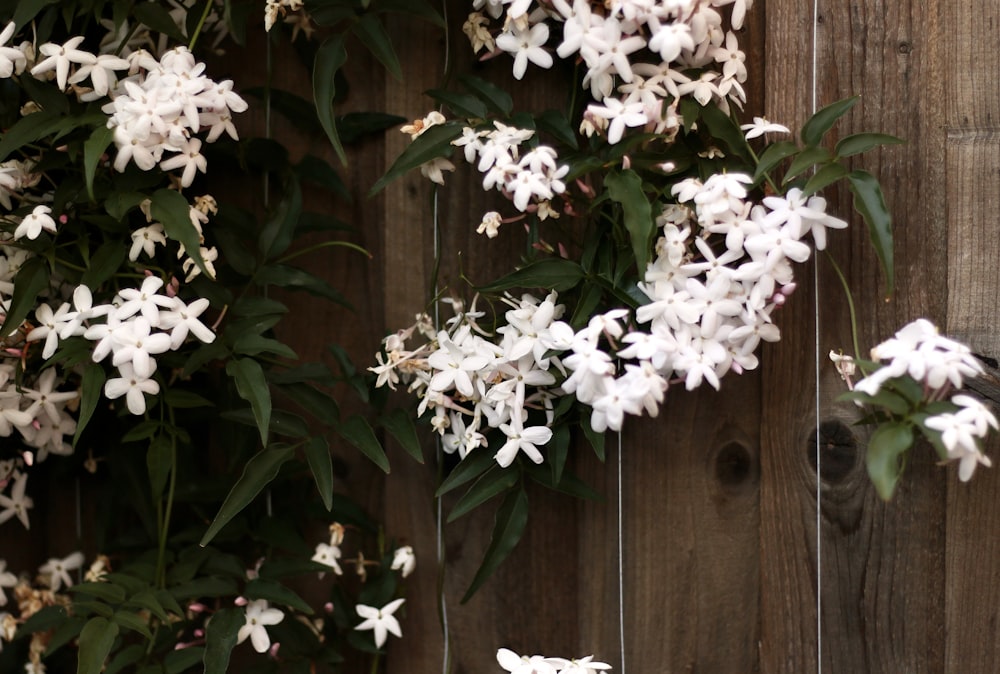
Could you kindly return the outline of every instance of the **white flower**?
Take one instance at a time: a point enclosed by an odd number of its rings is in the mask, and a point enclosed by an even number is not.
[[[643,126],[649,121],[642,102],[624,103],[620,100],[607,96],[604,100],[604,107],[592,104],[588,106],[588,112],[595,116],[609,121],[607,137],[609,143],[615,144],[620,141],[626,127],[636,127]]]
[[[182,187],[190,187],[198,171],[204,174],[207,170],[207,160],[200,152],[202,141],[198,138],[191,138],[180,146],[176,155],[160,162],[160,169],[168,171],[183,167],[181,182]]]
[[[61,45],[50,43],[43,44],[39,48],[40,53],[47,57],[31,69],[31,75],[37,75],[55,69],[57,82],[60,90],[65,90],[71,63],[83,65],[94,65],[97,61],[97,57],[93,54],[76,48],[84,41],[84,36],[76,36]]]
[[[27,478],[27,473],[15,473],[11,492],[9,496],[0,493],[0,507],[4,508],[0,512],[0,524],[16,516],[27,530],[31,528],[27,512],[33,505],[33,500],[25,494]]]
[[[48,576],[50,588],[54,592],[58,592],[64,584],[68,588],[73,585],[73,581],[68,572],[78,569],[82,566],[84,560],[84,556],[82,552],[76,551],[63,559],[53,558],[39,568],[40,574]]]
[[[16,240],[25,237],[31,240],[36,239],[40,234],[42,229],[54,235],[57,231],[55,222],[51,215],[51,210],[48,206],[42,205],[37,205],[29,215],[25,216],[15,230],[13,235]]]
[[[570,663],[560,658],[547,658],[541,655],[521,656],[507,648],[500,648],[497,653],[497,662],[507,672],[511,674],[556,674]]]
[[[391,565],[391,569],[401,571],[402,578],[405,578],[415,570],[416,560],[412,546],[403,546],[395,550],[393,560]]]
[[[502,223],[502,217],[497,211],[490,211],[484,214],[482,221],[476,230],[477,235],[485,233],[487,237],[491,239],[497,237]]]
[[[249,637],[256,652],[264,653],[270,648],[270,639],[265,626],[279,624],[284,619],[284,613],[278,609],[270,608],[267,600],[255,600],[249,602],[245,608],[245,624],[239,628],[237,635],[237,644],[243,643]]]
[[[171,349],[175,350],[179,348],[190,333],[204,343],[212,343],[216,337],[215,333],[201,322],[198,317],[209,307],[210,303],[208,299],[200,298],[189,304],[184,303],[180,298],[175,297],[173,306],[167,311],[161,314],[161,328],[171,332],[170,339]]]
[[[560,674],[596,674],[600,671],[608,671],[612,669],[611,665],[601,662],[593,662],[593,656],[591,655],[580,659],[571,659],[568,665],[561,670]]]
[[[549,33],[548,25],[539,22],[525,31],[515,21],[510,27],[510,31],[500,34],[496,39],[496,44],[499,49],[515,54],[513,70],[514,77],[519,80],[523,78],[529,61],[543,68],[550,68],[553,63],[552,57],[542,46],[548,41]]]
[[[107,398],[114,400],[124,395],[130,412],[135,415],[142,415],[146,409],[145,393],[152,395],[158,394],[160,389],[158,382],[154,379],[139,377],[134,371],[131,362],[124,362],[118,366],[120,377],[107,380],[104,387],[104,393]]]
[[[131,235],[132,243],[128,256],[131,261],[135,261],[138,259],[140,252],[145,252],[150,258],[154,257],[156,244],[162,245],[166,246],[166,239],[163,224],[155,222],[145,227],[142,227],[133,231]]]
[[[506,442],[496,454],[494,458],[500,466],[506,468],[512,463],[520,451],[524,452],[534,463],[539,464],[543,462],[543,458],[536,446],[548,443],[552,436],[552,430],[545,426],[538,426],[523,428],[520,419],[514,418],[511,424],[501,424],[500,429],[508,438]]]
[[[43,303],[36,308],[35,313],[36,320],[39,325],[31,330],[25,337],[27,342],[45,339],[42,355],[47,359],[53,355],[58,347],[60,333],[65,323],[70,317],[70,303],[64,303],[54,312],[49,304]]]
[[[782,125],[769,122],[766,118],[754,116],[752,124],[743,124],[740,128],[746,132],[745,136],[748,141],[768,133],[790,133],[789,129]]]
[[[14,588],[18,582],[18,578],[12,573],[6,570],[6,560],[0,559],[0,607],[4,606],[8,603],[8,599],[4,591],[4,588]]]
[[[393,614],[406,600],[402,598],[391,601],[381,608],[377,608],[361,604],[356,605],[356,613],[365,620],[356,626],[354,630],[373,630],[376,648],[381,648],[385,642],[389,633],[397,637],[402,637],[400,624]]]
[[[315,549],[315,553],[310,560],[329,567],[338,575],[343,575],[343,572],[337,560],[341,557],[341,551],[337,545],[323,543],[319,543]],[[320,578],[324,574],[320,573]]]

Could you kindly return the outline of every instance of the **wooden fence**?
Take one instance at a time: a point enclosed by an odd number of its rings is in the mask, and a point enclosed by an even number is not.
[[[864,474],[865,435],[851,406],[835,401],[843,386],[824,354],[852,345],[846,301],[827,258],[798,272],[799,288],[778,318],[784,339],[764,350],[759,371],[725,379],[720,393],[671,391],[661,418],[629,423],[623,437],[610,436],[606,466],[584,447],[573,457],[573,469],[606,496],[605,502],[579,502],[539,490],[529,491],[533,512],[524,539],[495,577],[466,605],[458,603],[489,541],[492,519],[487,512],[468,515],[443,529],[444,572],[436,565],[435,471],[389,446],[393,469],[387,479],[345,447],[341,486],[385,520],[387,533],[415,544],[419,568],[406,583],[405,638],[391,643],[386,667],[391,674],[441,673],[446,644],[439,613],[439,582],[447,609],[448,649],[454,674],[497,673],[496,648],[569,656],[594,654],[623,674],[785,672],[901,672],[1000,672],[1000,535],[993,510],[1000,497],[1000,473],[981,469],[970,484],[959,484],[954,470],[937,467],[930,448],[917,449],[895,500],[881,503]],[[909,143],[864,157],[863,166],[879,176],[895,219],[897,293],[888,301],[863,223],[833,234],[829,253],[844,267],[858,307],[862,348],[873,345],[913,318],[925,315],[990,359],[1000,357],[1000,314],[994,306],[1000,285],[1000,85],[1000,59],[995,52],[1000,16],[997,0],[819,0],[817,9],[804,0],[758,0],[743,36],[753,66],[748,111],[797,128],[816,106],[859,93],[862,101],[840,124],[838,134],[875,129],[906,138]],[[418,174],[400,180],[376,198],[337,208],[314,194],[308,208],[333,210],[357,227],[357,241],[375,254],[372,262],[339,251],[315,262],[359,308],[353,317],[336,308],[301,311],[299,355],[319,358],[329,340],[346,344],[359,364],[371,359],[384,332],[406,325],[426,303],[434,260],[432,191]],[[400,21],[394,28],[406,76],[400,84],[354,50],[349,65],[349,110],[382,110],[415,119],[433,106],[421,92],[443,83],[446,50],[456,70],[485,69],[491,77],[510,71],[506,60],[474,65],[461,29],[469,3],[448,0],[449,36],[427,25]],[[443,280],[456,282],[460,268],[481,282],[498,276],[516,260],[523,243],[512,231],[491,242],[473,234],[484,207],[475,177],[455,175],[438,195]],[[408,141],[392,131],[387,139],[354,146],[345,180],[354,194],[363,195]],[[563,104],[550,98],[565,78],[534,71],[516,104],[533,111]],[[61,520],[40,514],[34,530],[59,531]],[[849,212],[849,195],[829,194],[835,214]],[[820,466],[815,460],[818,421]]]

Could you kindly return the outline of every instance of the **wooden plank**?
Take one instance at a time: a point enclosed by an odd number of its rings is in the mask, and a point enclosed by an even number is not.
[[[824,670],[861,672],[940,671],[943,666],[943,529],[930,524],[943,519],[944,474],[925,450],[917,449],[906,472],[905,484],[893,502],[882,505],[874,495],[863,470],[864,433],[852,434],[837,421],[856,417],[856,413],[832,402],[842,387],[825,354],[836,347],[850,351],[851,335],[843,294],[827,261],[820,260],[819,345],[812,327],[811,279],[806,275],[780,320],[785,334],[766,365],[762,458],[762,671],[813,671],[817,664],[817,585],[820,593],[820,656]],[[884,302],[885,290],[861,220],[853,217],[851,234],[832,237],[831,255],[842,264],[859,309],[861,350],[865,350],[920,314],[941,321],[944,314],[946,264],[935,251],[944,240],[943,216],[944,198],[940,191],[943,139],[940,132],[942,107],[933,48],[941,27],[934,8],[915,2],[869,2],[851,3],[820,2],[817,29],[817,106],[858,93],[863,101],[835,130],[836,137],[863,130],[883,131],[910,139],[910,145],[874,153],[854,162],[879,176],[897,223],[897,292],[890,303]],[[806,36],[811,33],[811,8],[797,2],[768,2],[768,108],[776,121],[798,125],[807,118],[812,95]],[[814,375],[817,350],[820,358],[819,386],[821,441],[820,564],[817,570],[815,443],[817,382]],[[833,213],[847,214],[851,203],[844,191],[828,195]],[[919,594],[902,589],[920,586]]]

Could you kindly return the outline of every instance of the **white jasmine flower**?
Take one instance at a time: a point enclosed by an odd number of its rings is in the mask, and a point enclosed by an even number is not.
[[[541,655],[525,656],[520,656],[516,653],[506,648],[500,648],[497,653],[497,662],[505,671],[511,674],[556,674],[570,663],[560,658],[547,658]]]
[[[592,104],[588,106],[588,112],[596,117],[608,120],[607,139],[609,143],[615,144],[620,141],[626,127],[635,127],[644,126],[648,121],[642,102],[624,103],[620,100],[610,97],[605,97],[603,106]]]
[[[84,560],[84,556],[82,552],[76,551],[63,559],[53,558],[39,568],[39,573],[49,577],[49,584],[52,591],[57,592],[64,586],[69,587],[73,585],[73,581],[68,571],[79,569],[82,565]]]
[[[538,23],[524,31],[516,22],[511,24],[510,30],[499,35],[496,39],[496,45],[499,49],[514,54],[514,60],[513,73],[515,78],[519,80],[523,78],[529,61],[543,68],[550,68],[553,63],[552,57],[543,47],[548,40],[549,34],[548,26],[543,23]]]
[[[84,36],[76,36],[61,45],[53,43],[47,43],[40,46],[39,50],[46,58],[36,64],[31,70],[31,75],[36,75],[50,71],[55,70],[57,83],[60,90],[65,90],[71,64],[92,65],[97,62],[97,57],[93,54],[76,48],[84,41]]]
[[[15,472],[11,489],[10,496],[0,493],[0,514],[0,524],[16,516],[26,530],[31,528],[27,511],[33,507],[33,500],[26,493],[27,473],[19,473]]]
[[[355,609],[358,615],[365,619],[355,627],[354,630],[373,630],[375,646],[380,649],[385,642],[389,633],[397,637],[402,637],[400,624],[393,614],[406,600],[402,598],[391,601],[381,608],[377,608],[361,604],[356,605]]]
[[[746,132],[745,137],[748,140],[762,136],[767,133],[790,133],[789,129],[782,125],[769,122],[766,118],[754,116],[752,124],[743,124],[740,128]]]
[[[284,617],[284,613],[280,609],[270,608],[267,600],[252,600],[245,606],[245,624],[239,628],[237,635],[237,644],[243,643],[249,637],[255,651],[259,653],[266,653],[271,645],[266,626],[280,623]]]
[[[518,417],[514,417],[511,424],[501,424],[499,429],[507,436],[507,440],[494,457],[498,464],[505,468],[511,465],[519,452],[524,452],[534,463],[539,464],[543,462],[543,458],[536,446],[548,443],[552,436],[552,430],[546,426],[536,426],[523,428],[522,423]]]
[[[13,235],[15,240],[26,236],[28,239],[33,240],[37,238],[43,229],[53,235],[58,231],[54,220],[51,216],[51,208],[44,205],[37,205],[29,215],[25,216],[15,230]]]
[[[0,607],[4,606],[8,603],[8,599],[4,591],[5,588],[12,588],[16,586],[18,582],[17,576],[6,570],[6,560],[0,559]]]
[[[337,545],[333,544],[320,543],[315,547],[315,552],[311,559],[313,561],[331,568],[336,575],[344,575],[338,561],[341,556],[341,551]],[[320,573],[321,578],[324,573]]]
[[[401,571],[401,575],[404,579],[415,570],[416,560],[412,546],[403,546],[394,550],[393,562],[392,560],[391,569]]]
[[[139,377],[135,372],[131,363],[125,362],[118,366],[120,377],[107,380],[104,387],[104,394],[108,399],[113,400],[126,395],[127,408],[134,415],[142,415],[146,409],[146,404],[144,393],[155,395],[159,393],[160,388],[158,383],[155,379]]]

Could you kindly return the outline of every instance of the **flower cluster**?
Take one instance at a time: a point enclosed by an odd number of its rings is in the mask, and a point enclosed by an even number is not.
[[[626,127],[644,127],[654,133],[669,133],[678,129],[677,101],[688,95],[703,106],[713,102],[728,111],[730,102],[740,108],[747,99],[742,85],[747,79],[744,54],[739,48],[735,30],[740,30],[752,0],[679,0],[668,2],[592,2],[588,0],[553,0],[549,2],[479,0],[472,5],[497,20],[504,15],[503,28],[491,32],[489,19],[481,11],[472,13],[463,27],[476,52],[484,48],[493,54],[504,51],[512,56],[514,78],[523,79],[529,62],[546,69],[552,66],[549,20],[561,24],[561,38],[554,50],[561,59],[579,58],[586,68],[583,84],[598,103],[589,105],[584,116],[584,131],[601,131],[612,144],[619,142]],[[721,8],[731,4],[730,30],[726,30]]]
[[[611,666],[605,663],[594,661],[592,655],[577,659],[568,659],[538,655],[528,656],[520,656],[516,653],[506,648],[500,648],[497,653],[497,662],[505,671],[511,674],[596,674],[600,672],[612,670]]]
[[[959,476],[962,481],[969,481],[978,465],[990,466],[992,461],[982,452],[982,443],[992,429],[1000,430],[996,417],[982,402],[968,395],[958,394],[967,379],[983,374],[983,367],[967,346],[942,335],[934,324],[926,319],[917,319],[871,350],[872,361],[890,361],[852,385],[855,403],[885,408],[897,416],[906,408],[899,405],[899,393],[906,397],[904,378],[920,384],[916,389],[920,397],[921,413],[907,415],[941,451],[943,461],[959,461]]]

